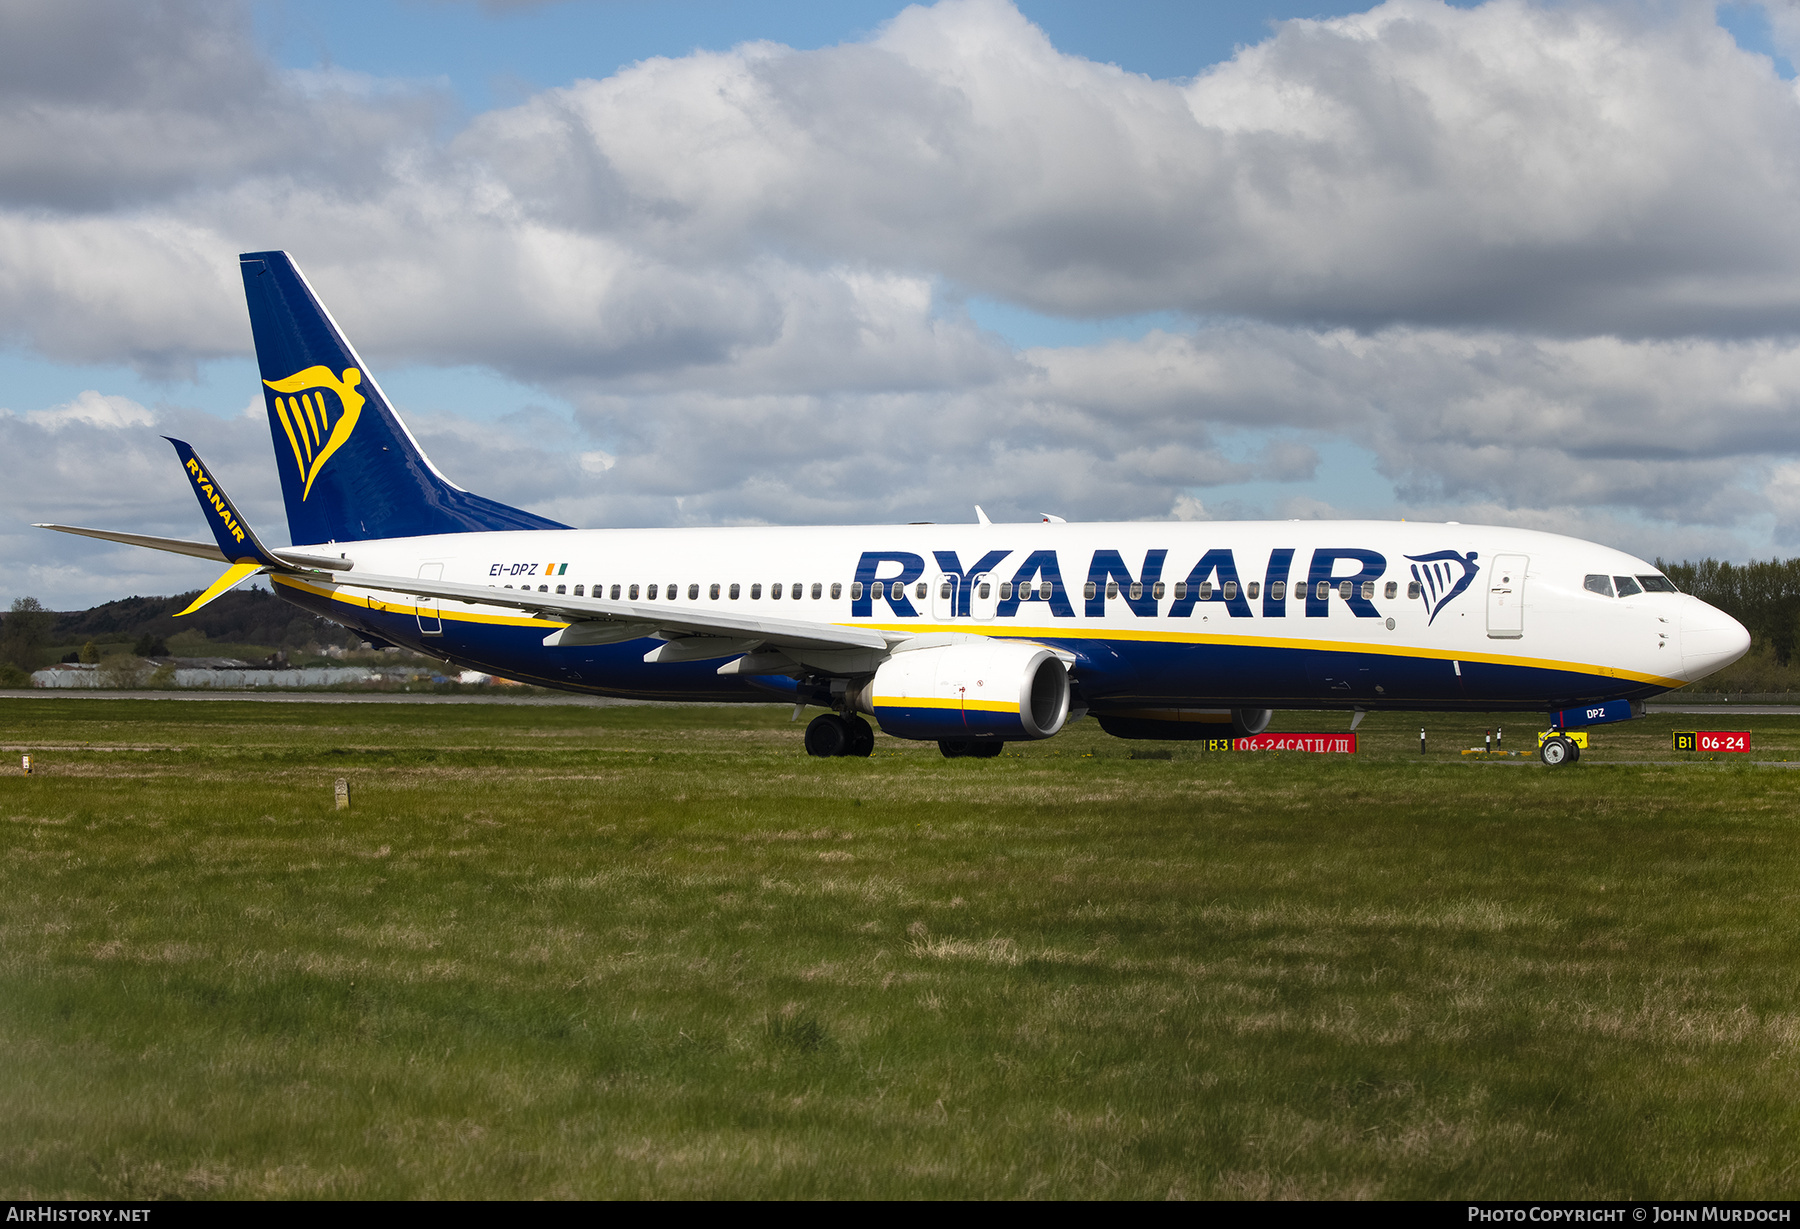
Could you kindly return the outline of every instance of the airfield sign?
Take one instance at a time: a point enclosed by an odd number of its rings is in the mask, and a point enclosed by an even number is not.
[[[1690,751],[1736,753],[1748,753],[1751,748],[1751,736],[1749,732],[1675,731],[1673,741],[1673,749],[1677,751]]]

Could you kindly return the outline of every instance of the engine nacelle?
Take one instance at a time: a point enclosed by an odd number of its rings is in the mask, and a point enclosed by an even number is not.
[[[855,695],[857,707],[873,716],[885,734],[916,740],[974,739],[1024,740],[1049,738],[1059,732],[1069,716],[1071,695],[1068,674],[1056,655],[1037,645],[997,640],[983,640],[897,651],[879,667],[872,680]]]

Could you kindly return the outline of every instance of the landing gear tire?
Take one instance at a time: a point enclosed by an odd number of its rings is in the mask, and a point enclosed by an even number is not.
[[[1579,759],[1579,748],[1570,740],[1557,735],[1545,740],[1540,750],[1540,758],[1545,765],[1554,767],[1573,762]]]
[[[852,717],[844,720],[849,732],[849,745],[843,754],[860,757],[867,757],[871,755],[875,744],[875,734],[868,722],[859,717]]]
[[[807,727],[804,738],[805,749],[809,755],[822,758],[841,756],[849,750],[853,739],[851,727],[844,719],[834,714],[825,714],[814,719]]]
[[[995,740],[939,740],[940,752],[947,758],[992,758],[1001,754],[1005,745],[1003,741]]]

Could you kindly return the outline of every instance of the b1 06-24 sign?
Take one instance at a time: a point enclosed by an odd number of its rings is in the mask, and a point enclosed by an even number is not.
[[[1751,736],[1749,732],[1733,732],[1699,731],[1683,732],[1677,731],[1674,735],[1674,751],[1685,751],[1745,753],[1750,751]]]

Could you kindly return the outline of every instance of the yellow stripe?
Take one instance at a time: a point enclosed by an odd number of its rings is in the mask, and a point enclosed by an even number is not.
[[[1127,630],[1083,630],[1066,626],[1030,627],[1006,626],[1003,630],[984,623],[982,633],[1001,639],[1047,639],[1085,641],[1125,640],[1200,645],[1355,652],[1419,660],[1457,661],[1562,670],[1676,688],[1687,685],[1685,680],[1584,663],[1541,658],[1418,647],[1379,645],[1322,640]],[[441,617],[455,621],[482,624],[555,628],[568,626],[567,621],[509,616],[453,614],[446,609]],[[975,625],[964,622],[949,624],[821,624],[826,627],[901,631],[919,635],[940,632],[973,632]],[[286,584],[315,595],[354,604],[361,601],[289,578],[272,577],[275,583]],[[415,608],[395,605],[391,610],[413,612]]]
[[[952,698],[914,697],[887,697],[877,696],[872,701],[875,706],[952,710],[964,709],[977,711],[1015,713],[1019,712],[1019,704],[1015,702],[975,700],[964,701]]]
[[[1685,680],[1584,663],[1552,659],[1411,646],[1371,644],[1338,641],[1247,636],[1226,634],[1144,631],[1124,629],[1086,630],[1067,626],[1028,627],[1006,626],[1003,632],[997,625],[963,623],[936,625],[912,624],[851,624],[846,626],[922,634],[949,632],[984,634],[1008,639],[1115,640],[1351,652],[1416,659],[1471,662],[1572,671],[1675,688],[1687,685]]]
[[[350,596],[336,590],[309,584],[291,577],[271,576],[271,580],[276,584],[288,586],[316,596],[351,605],[362,606],[369,600],[381,603],[379,609],[389,613],[418,615],[422,609],[427,617],[440,617],[446,620],[486,625],[531,627],[553,629],[569,626],[566,621],[541,619],[528,617],[455,614],[437,607],[418,607],[390,601],[385,598],[368,599]],[[434,599],[440,602],[453,602],[461,599]]]

